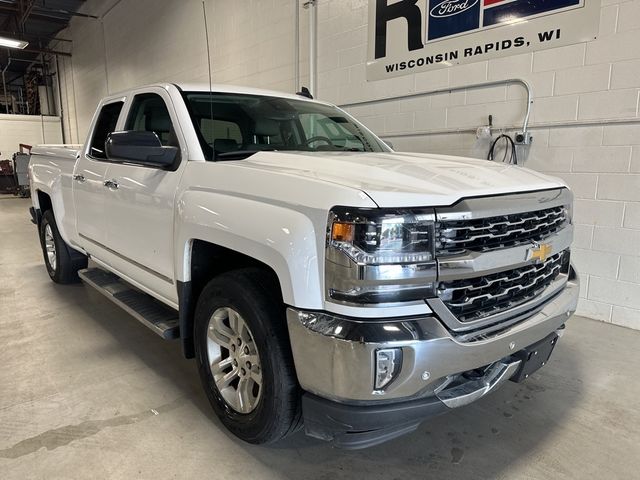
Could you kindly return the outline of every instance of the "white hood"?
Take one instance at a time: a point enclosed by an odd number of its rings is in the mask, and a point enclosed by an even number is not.
[[[397,207],[450,205],[464,197],[511,193],[546,189],[566,186],[562,181],[525,168],[489,161],[450,156],[412,153],[304,152],[259,152],[251,157],[237,162],[239,166],[312,178],[360,190],[366,193],[381,207]]]

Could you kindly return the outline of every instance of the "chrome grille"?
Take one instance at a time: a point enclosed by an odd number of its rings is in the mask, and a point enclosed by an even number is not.
[[[483,252],[503,248],[507,248],[535,241],[539,241],[563,228],[568,222],[568,216],[567,209],[562,206],[531,212],[467,220],[442,221],[438,223],[436,249],[439,256],[453,255],[463,253],[467,251]]]
[[[507,310],[524,303],[537,296],[554,281],[563,270],[568,269],[569,252],[565,250],[550,257],[544,262],[485,276],[462,280],[457,280],[446,282],[441,282],[438,287],[438,296],[451,312],[462,322],[478,320]]]

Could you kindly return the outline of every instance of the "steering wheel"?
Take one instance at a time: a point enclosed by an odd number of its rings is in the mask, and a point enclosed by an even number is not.
[[[305,141],[305,145],[309,146],[310,144],[318,141],[322,141],[326,143],[331,146],[335,146],[331,139],[325,136],[313,136]]]

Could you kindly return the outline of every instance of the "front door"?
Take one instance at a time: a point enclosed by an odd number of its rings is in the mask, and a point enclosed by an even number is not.
[[[109,262],[121,273],[157,294],[171,304],[177,303],[177,290],[174,280],[173,244],[174,200],[181,174],[180,161],[185,159],[178,159],[174,168],[164,169],[114,161],[110,165],[105,178],[110,186],[106,190],[106,206],[107,244],[112,251],[117,253]],[[180,148],[180,143],[184,145],[170,98],[162,88],[135,95],[132,99],[123,130],[151,131],[156,134],[164,146],[174,146]]]

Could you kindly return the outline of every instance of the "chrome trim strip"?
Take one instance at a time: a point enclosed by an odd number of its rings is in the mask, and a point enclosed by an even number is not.
[[[394,286],[399,293],[426,289],[431,284],[430,291],[433,291],[433,285],[437,278],[437,266],[435,260],[414,264],[363,265],[357,263],[342,252],[328,246],[325,250],[325,284],[327,301],[348,306],[365,307],[377,307],[392,304],[402,304],[406,302],[394,301],[369,304],[360,303],[356,301],[357,297],[370,288],[375,294],[377,287]]]
[[[172,285],[174,284],[174,280],[162,274],[125,256],[122,255],[114,250],[95,240],[79,232],[80,237],[88,241],[123,260],[128,262],[150,274]]]
[[[433,338],[433,332],[434,318],[430,315],[390,318],[355,319],[332,314],[328,312],[301,311],[288,308],[287,313],[288,318],[294,318],[310,331],[339,340],[343,340],[362,343],[383,343],[401,341],[421,341]]]
[[[455,332],[463,332],[480,328],[487,325],[503,322],[517,316],[522,313],[533,309],[551,299],[555,294],[566,286],[568,279],[568,275],[560,273],[559,278],[552,283],[539,295],[529,301],[500,313],[484,318],[477,320],[465,322],[460,322],[439,298],[435,298],[427,299],[426,302],[443,323],[451,330]]]
[[[496,196],[479,197],[464,199],[449,207],[436,207],[436,215],[437,221],[454,221],[467,220],[523,213],[572,204],[573,194],[566,188]]]

